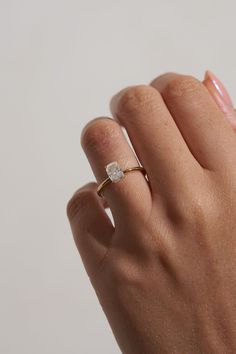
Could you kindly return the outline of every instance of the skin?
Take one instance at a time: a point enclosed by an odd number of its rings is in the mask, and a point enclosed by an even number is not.
[[[148,182],[140,171],[131,173],[118,183],[112,183],[104,189],[104,200],[96,194],[97,183],[90,183],[77,191],[68,204],[67,211],[75,241],[92,284],[122,352],[128,354],[236,354],[236,207],[236,138],[234,130],[212,97],[205,85],[194,77],[168,73],[157,78],[149,85],[140,85],[126,88],[111,99],[111,109],[114,120],[103,116],[92,121],[83,129],[81,142],[98,183],[106,178],[104,166],[112,161],[118,161],[122,168],[137,166],[136,154],[141,164],[147,170]],[[113,226],[105,211],[107,205],[111,209],[115,226]],[[120,125],[126,129],[133,147],[135,155],[124,135]]]

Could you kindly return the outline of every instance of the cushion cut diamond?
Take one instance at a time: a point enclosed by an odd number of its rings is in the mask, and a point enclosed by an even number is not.
[[[112,182],[119,182],[124,176],[124,174],[122,170],[116,161],[109,163],[106,167],[106,171],[108,175],[108,176]]]

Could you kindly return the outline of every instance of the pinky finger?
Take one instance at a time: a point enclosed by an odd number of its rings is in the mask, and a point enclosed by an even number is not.
[[[114,232],[114,228],[105,210],[104,200],[97,195],[97,183],[89,183],[77,191],[70,200],[67,206],[67,213],[70,224],[75,242],[89,277],[92,278],[105,256],[108,250]]]

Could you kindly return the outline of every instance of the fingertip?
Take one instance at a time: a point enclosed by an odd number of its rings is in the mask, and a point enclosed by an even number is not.
[[[95,182],[91,182],[77,189],[72,195],[67,203],[66,208],[66,213],[69,220],[69,221],[73,219],[75,215],[79,213],[80,209],[84,206],[86,200],[91,192],[93,195],[97,188],[97,183]]]
[[[114,118],[117,119],[118,119],[117,115],[118,107],[120,100],[120,99],[125,93],[126,92],[133,86],[128,86],[123,89],[119,91],[114,95],[111,97],[109,105],[110,107],[110,111]]]

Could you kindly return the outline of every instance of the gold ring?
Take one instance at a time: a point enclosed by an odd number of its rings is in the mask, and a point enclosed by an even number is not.
[[[97,190],[97,194],[101,197],[102,196],[102,192],[105,187],[111,183],[116,183],[123,179],[127,173],[137,171],[141,171],[145,176],[146,174],[146,173],[145,169],[141,166],[137,166],[129,168],[122,170],[118,163],[115,161],[110,163],[105,167],[108,177],[98,186]]]

